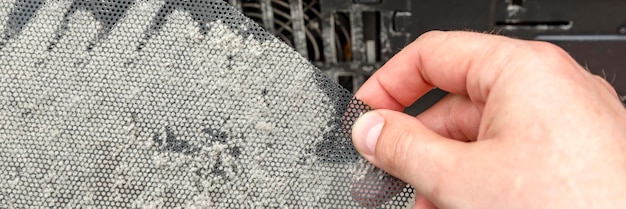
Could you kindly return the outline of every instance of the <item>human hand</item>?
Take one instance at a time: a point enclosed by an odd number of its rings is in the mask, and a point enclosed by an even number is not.
[[[423,35],[389,61],[362,86],[355,96],[377,110],[369,112],[359,118],[353,128],[353,141],[358,151],[373,164],[412,185],[418,194],[415,208],[439,207],[446,208],[584,208],[592,207],[611,208],[626,206],[626,111],[619,101],[613,88],[601,78],[586,71],[562,49],[548,43],[518,40],[499,36],[467,32],[430,32]],[[400,112],[409,105],[436,86],[451,93],[430,109],[415,118]]]

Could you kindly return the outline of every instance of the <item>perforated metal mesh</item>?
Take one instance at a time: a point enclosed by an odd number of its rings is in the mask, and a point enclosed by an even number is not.
[[[292,50],[222,1],[190,1],[99,0],[87,1],[0,0],[0,161],[0,208],[64,207],[69,208],[277,208],[345,208],[366,207],[403,208],[412,197],[412,190],[400,181],[375,168],[356,153],[350,139],[350,127],[355,119],[368,108]]]

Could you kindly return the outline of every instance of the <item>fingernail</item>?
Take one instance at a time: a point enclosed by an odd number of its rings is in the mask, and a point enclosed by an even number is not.
[[[374,112],[370,112],[365,114],[358,118],[353,128],[353,138],[356,148],[361,151],[361,154],[368,155],[373,155],[375,152],[377,142],[380,134],[384,125],[384,121],[383,117],[378,114]]]

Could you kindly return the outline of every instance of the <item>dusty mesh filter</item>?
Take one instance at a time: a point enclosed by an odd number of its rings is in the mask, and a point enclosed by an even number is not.
[[[403,208],[412,198],[413,190],[400,181],[375,168],[356,153],[350,139],[350,128],[354,120],[368,108],[292,50],[222,1],[84,1],[0,0],[0,125],[0,208],[60,207],[75,208],[90,207],[131,208],[349,208],[362,207]]]

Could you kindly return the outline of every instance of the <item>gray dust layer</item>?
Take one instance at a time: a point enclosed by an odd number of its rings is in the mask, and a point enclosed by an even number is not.
[[[319,160],[314,148],[334,129],[330,125],[338,119],[337,106],[350,99],[350,95],[326,77],[286,45],[271,37],[265,39],[257,37],[251,22],[232,22],[234,18],[219,18],[200,27],[187,12],[176,10],[171,13],[158,33],[145,41],[144,35],[163,2],[137,0],[104,39],[93,45],[103,27],[89,11],[79,10],[71,15],[63,36],[58,40],[56,35],[72,2],[51,0],[46,3],[23,29],[17,38],[10,39],[0,51],[0,191],[0,208],[51,207],[86,208],[92,207],[189,208],[301,208],[330,208],[359,206],[351,199],[349,180],[355,168],[350,163],[329,163]],[[13,0],[0,0],[0,31],[4,31],[6,16],[13,4]],[[216,11],[230,9],[220,1],[209,1]],[[58,42],[53,49],[48,47],[51,41]],[[199,28],[208,28],[205,34]],[[143,41],[143,48],[136,50]]]

